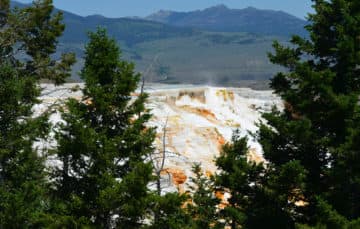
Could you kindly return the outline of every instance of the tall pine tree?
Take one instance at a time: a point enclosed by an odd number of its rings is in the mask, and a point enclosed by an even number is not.
[[[142,94],[137,98],[132,100],[131,93],[136,90],[139,79],[139,75],[134,72],[134,65],[120,59],[120,51],[114,39],[108,38],[105,30],[99,29],[95,32],[89,34],[90,40],[86,47],[85,65],[81,73],[85,86],[83,90],[84,97],[81,101],[70,99],[66,104],[66,111],[61,114],[66,124],[60,124],[57,134],[58,145],[56,154],[62,165],[56,169],[54,175],[55,183],[54,196],[58,202],[57,209],[61,210],[60,214],[67,214],[75,225],[87,224],[97,228],[139,228],[142,224],[147,211],[149,193],[147,186],[152,179],[152,168],[150,164],[144,162],[148,154],[153,150],[154,129],[144,127],[150,116],[146,111],[144,105],[146,94]]]
[[[314,0],[315,13],[309,16],[310,24],[306,27],[310,34],[310,39],[294,36],[291,41],[293,47],[285,47],[276,42],[274,46],[276,53],[269,56],[271,61],[288,69],[287,72],[278,73],[272,80],[271,87],[285,102],[284,110],[280,112],[275,109],[271,112],[263,115],[268,124],[261,124],[258,136],[259,140],[263,147],[265,159],[269,162],[267,182],[263,184],[280,198],[274,200],[290,221],[289,226],[294,227],[295,222],[304,223],[315,225],[319,222],[329,228],[334,215],[346,221],[354,220],[360,216],[360,160],[359,141],[360,109],[359,105],[360,87],[360,2],[356,0]],[[283,174],[290,174],[286,178],[289,184],[294,184],[285,188],[281,183]]]
[[[36,97],[41,93],[38,84],[41,79],[55,80],[57,84],[63,82],[69,75],[70,66],[74,61],[74,56],[70,54],[64,54],[62,60],[55,61],[50,56],[56,51],[57,39],[62,33],[65,27],[61,23],[62,13],[53,14],[52,0],[35,1],[33,5],[22,9],[10,10],[9,0],[1,0],[0,5],[0,228],[34,228],[43,226],[50,223],[50,216],[46,214],[48,209],[47,184],[44,162],[47,158],[34,148],[34,143],[40,138],[45,138],[50,128],[45,114],[39,117],[33,117],[32,107],[39,102]]]

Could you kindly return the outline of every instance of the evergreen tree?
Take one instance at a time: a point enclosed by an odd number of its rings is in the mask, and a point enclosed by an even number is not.
[[[85,82],[82,101],[71,99],[66,103],[67,111],[62,114],[65,124],[60,124],[57,134],[58,147],[56,154],[62,165],[57,168],[54,174],[55,183],[54,196],[59,202],[57,208],[62,210],[61,214],[67,214],[75,225],[87,224],[97,228],[108,228],[112,227],[125,228],[139,228],[143,222],[149,202],[148,182],[153,179],[151,164],[143,162],[153,149],[154,129],[144,127],[150,116],[144,106],[146,94],[142,94],[137,98],[133,100],[131,94],[137,87],[139,75],[134,72],[134,65],[120,59],[120,51],[115,41],[108,38],[106,32],[102,29],[98,29],[96,33],[89,33],[90,40],[86,47],[85,65],[81,73],[82,78]]]
[[[243,227],[249,223],[247,216],[252,208],[252,205],[256,203],[253,201],[254,197],[257,192],[258,186],[261,180],[261,174],[263,170],[263,165],[250,161],[248,161],[247,156],[248,152],[247,139],[240,137],[239,133],[235,132],[230,143],[224,145],[220,155],[216,160],[216,164],[220,170],[219,174],[216,177],[216,183],[218,191],[226,192],[230,195],[227,206],[220,211],[220,219],[225,219],[226,223],[233,229]]]
[[[51,1],[36,1],[32,6],[22,9],[10,10],[8,0],[2,0],[0,4],[0,228],[37,228],[50,223],[50,217],[47,213],[48,200],[47,195],[47,185],[44,162],[46,157],[34,148],[34,143],[40,138],[45,138],[49,130],[46,114],[39,117],[33,117],[32,107],[38,103],[37,97],[40,93],[39,80],[44,79],[54,79],[58,83],[63,82],[69,75],[70,66],[74,61],[74,55],[66,54],[63,59],[56,62],[50,57],[56,50],[57,39],[62,33],[65,27],[61,23],[61,13],[52,14],[53,7]],[[18,58],[23,55],[27,58]]]
[[[315,0],[314,5],[315,13],[309,16],[310,24],[306,27],[310,34],[310,39],[294,36],[291,41],[293,47],[285,47],[276,42],[274,43],[275,53],[269,55],[272,62],[287,68],[287,72],[278,73],[272,80],[271,87],[285,102],[284,111],[274,109],[271,113],[263,114],[267,123],[261,123],[258,138],[263,147],[265,159],[269,162],[266,179],[263,185],[271,193],[276,193],[278,197],[274,203],[287,217],[289,227],[294,227],[295,222],[316,225],[318,221],[332,229],[327,222],[337,213],[339,218],[350,221],[358,218],[360,213],[360,156],[359,139],[360,109],[359,105],[360,87],[360,2],[356,0]],[[287,184],[285,189],[282,183],[282,177],[287,174]],[[274,216],[272,220],[282,220]],[[270,200],[269,196],[264,199]],[[329,214],[320,214],[324,212]]]
[[[167,193],[164,195],[160,195],[156,194],[152,195],[151,200],[150,210],[151,214],[150,219],[156,212],[156,216],[150,226],[144,228],[161,229],[192,229],[193,227],[192,220],[189,214],[188,215],[185,208],[185,204],[189,197],[185,194],[180,194],[176,192],[174,193]]]
[[[194,228],[202,229],[205,228],[220,228],[224,226],[218,222],[219,216],[218,218],[217,208],[221,201],[215,196],[215,188],[213,180],[204,176],[201,169],[200,164],[195,164],[192,170],[195,176],[191,178],[193,185],[191,188],[193,193],[192,196],[192,203],[187,206],[189,213],[193,219]]]

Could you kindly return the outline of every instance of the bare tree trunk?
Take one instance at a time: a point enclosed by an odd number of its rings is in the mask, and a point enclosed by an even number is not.
[[[155,167],[156,181],[156,185],[157,193],[160,197],[161,195],[161,190],[162,192],[161,183],[161,172],[163,171],[165,163],[166,155],[166,136],[167,132],[166,131],[168,120],[168,115],[165,122],[165,123],[163,127],[162,146],[162,151],[160,152],[161,156],[161,162],[160,166],[156,166],[154,160],[157,160],[157,158],[153,159],[154,169]],[[158,208],[157,207],[154,213],[154,217],[155,225],[160,219],[160,209]]]

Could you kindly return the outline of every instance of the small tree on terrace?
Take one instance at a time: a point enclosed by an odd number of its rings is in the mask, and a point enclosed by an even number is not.
[[[187,209],[193,220],[193,227],[197,229],[206,228],[223,228],[224,224],[223,226],[219,221],[218,206],[220,204],[221,200],[217,198],[215,191],[215,185],[212,177],[206,177],[203,173],[201,168],[201,164],[194,164],[192,170],[195,176],[190,179],[194,183],[191,187],[193,192],[191,197],[192,203],[187,204]]]
[[[241,137],[238,132],[235,132],[231,142],[225,144],[222,149],[220,156],[216,160],[216,165],[220,171],[218,175],[216,175],[215,180],[216,187],[218,191],[227,192],[230,196],[228,203],[220,212],[220,219],[224,219],[229,226],[233,229],[242,228],[248,224],[248,216],[252,210],[252,205],[255,205],[254,198],[257,193],[258,187],[261,180],[261,175],[264,169],[262,164],[257,164],[254,162],[248,160],[247,155],[248,153],[247,138]]]

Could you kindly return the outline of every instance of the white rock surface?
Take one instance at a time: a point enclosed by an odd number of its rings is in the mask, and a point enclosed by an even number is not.
[[[148,126],[156,126],[158,133],[155,143],[158,149],[162,149],[162,141],[163,129],[166,122],[166,156],[163,177],[170,177],[169,183],[173,183],[181,191],[185,191],[193,163],[201,163],[203,170],[209,175],[215,172],[214,158],[218,156],[222,145],[231,139],[232,134],[235,129],[240,129],[242,135],[246,135],[257,130],[256,124],[261,118],[261,112],[270,110],[273,105],[281,106],[281,100],[270,91],[257,91],[247,88],[229,88],[201,87],[190,85],[166,85],[154,84],[146,87],[146,91],[150,96],[147,106],[154,116]],[[33,108],[37,114],[45,111],[50,105],[61,102],[70,97],[81,99],[81,91],[75,91],[74,88],[83,88],[82,84],[68,84],[58,87],[44,84],[41,99],[44,103]],[[258,161],[262,161],[262,150],[260,145],[249,136],[250,158]],[[60,113],[55,113],[51,118],[52,124],[61,121]]]

